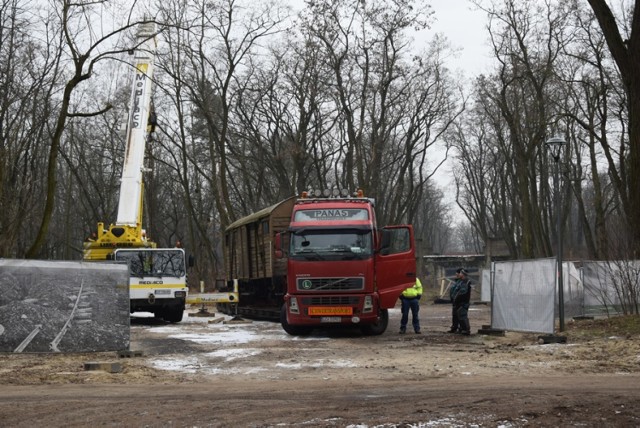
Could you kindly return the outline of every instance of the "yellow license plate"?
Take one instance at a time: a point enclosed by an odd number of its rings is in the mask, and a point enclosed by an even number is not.
[[[353,307],[309,307],[308,311],[309,315],[316,316],[336,315],[343,316],[349,316],[353,314]]]

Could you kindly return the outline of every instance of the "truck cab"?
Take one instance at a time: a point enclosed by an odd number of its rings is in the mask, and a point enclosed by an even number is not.
[[[187,267],[192,265],[191,261],[187,263],[184,250],[180,248],[139,248],[135,249],[115,249],[113,260],[119,262],[128,263],[130,274],[129,286],[130,290],[130,312],[150,312],[168,322],[174,323],[182,320],[188,291],[187,280]]]
[[[280,320],[284,330],[290,334],[301,335],[310,333],[314,328],[344,325],[360,327],[363,333],[373,335],[382,334],[388,326],[388,309],[394,307],[399,295],[405,288],[413,285],[416,279],[415,247],[412,226],[406,225],[377,229],[373,201],[359,194],[354,197],[310,198],[305,195],[294,204],[288,231],[276,237],[276,256],[287,257],[287,292],[284,297]]]

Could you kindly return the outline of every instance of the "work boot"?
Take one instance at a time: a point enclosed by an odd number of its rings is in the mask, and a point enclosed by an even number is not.
[[[421,334],[421,331],[419,330],[415,330],[415,334]]]
[[[457,333],[458,331],[458,329],[454,328],[450,328],[452,329],[448,330],[448,333]]]
[[[470,323],[468,319],[461,321],[460,332],[461,334],[465,335],[469,335],[470,333],[471,328],[470,327]]]
[[[406,329],[405,328],[401,328],[399,332],[399,334],[404,334],[406,333]]]

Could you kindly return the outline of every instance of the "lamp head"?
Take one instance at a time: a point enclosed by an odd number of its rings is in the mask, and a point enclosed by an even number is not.
[[[553,137],[545,142],[545,145],[550,152],[556,163],[559,159],[563,146],[567,144],[565,140],[560,137]]]

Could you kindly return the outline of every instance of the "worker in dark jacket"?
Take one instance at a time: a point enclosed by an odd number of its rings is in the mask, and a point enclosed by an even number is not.
[[[417,277],[414,285],[405,289],[400,296],[402,317],[401,319],[400,334],[405,334],[408,321],[409,310],[412,314],[412,324],[415,334],[421,334],[419,319],[418,314],[420,306],[420,300],[423,290],[420,280]]]
[[[470,300],[471,288],[471,281],[468,277],[467,271],[463,268],[459,268],[456,272],[456,279],[450,289],[450,297],[452,304],[452,324],[449,331],[451,333],[459,333],[465,335],[470,335],[470,325],[468,317],[468,312]]]

